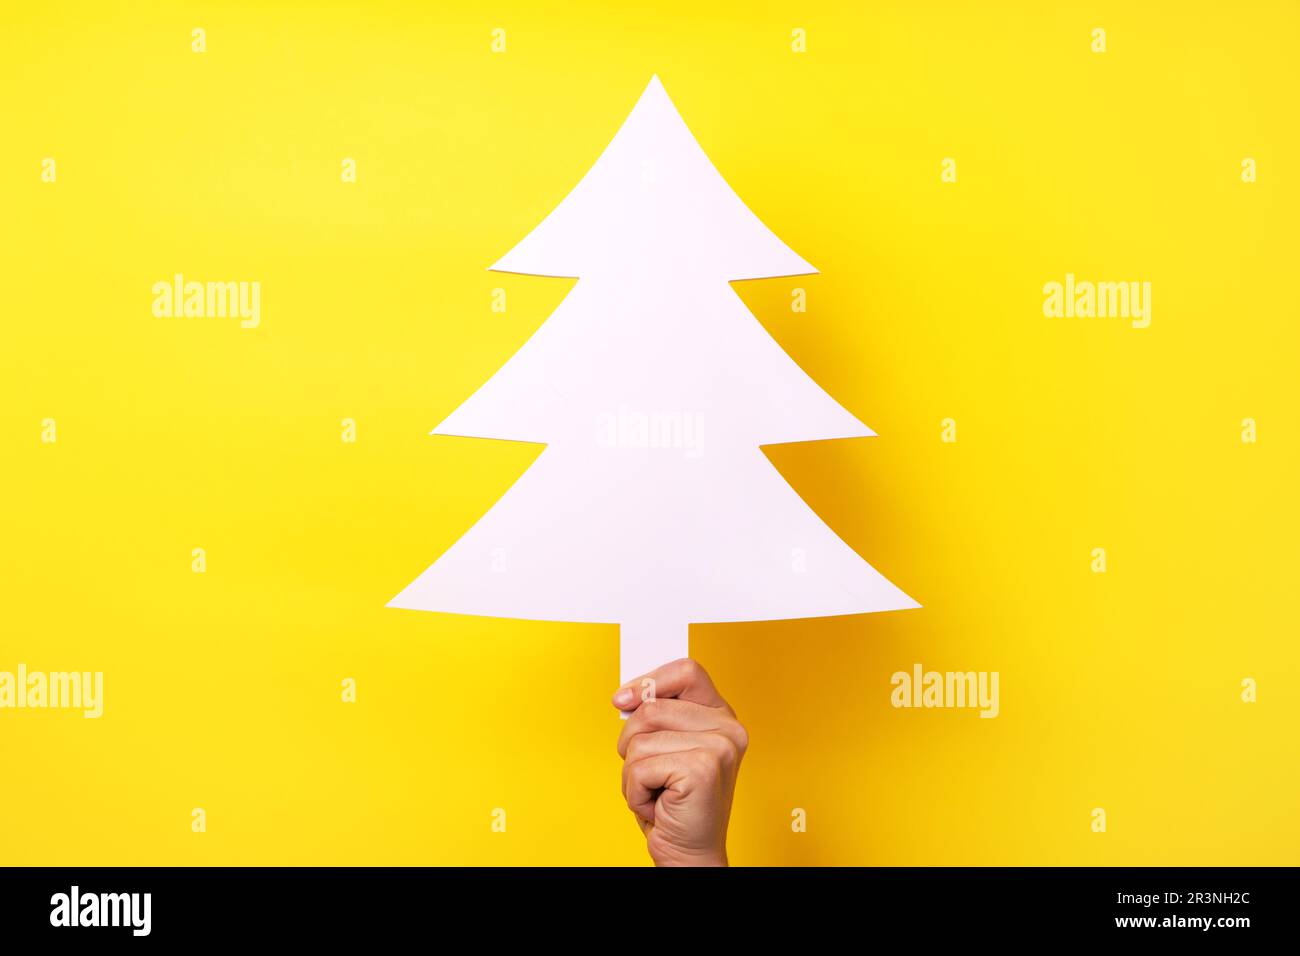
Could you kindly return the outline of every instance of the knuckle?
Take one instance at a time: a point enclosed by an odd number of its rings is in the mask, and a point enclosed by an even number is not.
[[[737,744],[724,734],[710,734],[706,746],[716,763],[724,770],[729,770],[735,767],[739,759],[739,754]]]
[[[699,779],[706,782],[714,781],[721,776],[721,768],[718,756],[701,750],[693,761],[692,769]]]
[[[625,750],[625,759],[629,764],[641,758],[644,748],[644,739],[643,735],[635,735],[627,743]]]
[[[745,727],[737,721],[735,724],[735,735],[734,742],[739,754],[743,755],[747,750],[749,743],[749,734]]]
[[[739,762],[742,755],[741,749],[737,742],[731,740],[725,737],[720,737],[720,752],[723,765],[728,768],[734,768]]]
[[[630,784],[637,787],[641,787],[648,771],[648,767],[641,763],[627,765],[628,780]]]
[[[651,719],[653,708],[651,701],[646,701],[639,705],[637,709],[627,720],[624,725],[621,738],[624,745],[637,734],[643,732],[647,723]]]

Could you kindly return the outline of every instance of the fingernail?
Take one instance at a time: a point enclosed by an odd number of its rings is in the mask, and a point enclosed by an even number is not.
[[[613,702],[615,706],[621,709],[625,709],[633,703],[634,697],[633,691],[629,688],[622,688],[613,695]]]

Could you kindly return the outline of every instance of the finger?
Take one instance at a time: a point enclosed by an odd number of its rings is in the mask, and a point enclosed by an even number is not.
[[[622,789],[626,796],[628,780],[628,768],[643,760],[668,754],[693,752],[711,757],[715,764],[728,773],[733,773],[739,765],[743,754],[733,741],[726,735],[718,733],[704,733],[700,734],[665,731],[637,735],[630,740],[623,768]]]
[[[722,733],[729,737],[742,751],[747,745],[745,731],[734,718],[722,710],[678,699],[660,698],[641,704],[624,725],[617,744],[619,754],[626,758],[628,742],[639,734],[661,731],[678,731],[692,733]]]
[[[720,732],[725,715],[721,711],[690,702],[668,698],[659,698],[640,705],[623,726],[617,744],[618,753],[626,760],[629,742],[637,735],[665,731],[676,731],[690,733]]]
[[[677,731],[640,732],[629,739],[624,757],[625,762],[633,762],[648,757],[667,753],[680,752],[700,748],[707,737],[726,739],[716,733],[696,733]]]
[[[687,767],[683,754],[674,753],[654,756],[625,766],[624,779],[624,794],[628,806],[640,820],[653,825],[655,818],[655,800],[664,789],[671,789],[685,777]]]
[[[643,702],[642,697],[648,689],[653,691],[652,697],[682,699],[705,706],[729,709],[726,702],[717,691],[704,668],[691,658],[683,658],[664,665],[625,683],[614,696],[614,705],[624,711],[634,710]]]

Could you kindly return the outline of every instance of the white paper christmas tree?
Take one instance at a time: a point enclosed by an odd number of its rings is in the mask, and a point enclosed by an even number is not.
[[[581,182],[548,217],[493,268],[497,271],[580,279],[552,316],[499,371],[432,432],[546,444],[534,464],[465,535],[389,604],[394,607],[510,618],[618,623],[623,681],[687,654],[688,624],[816,617],[918,607],[853,551],[813,513],[762,454],[759,445],[874,435],[801,370],[748,312],[728,281],[816,273],[753,215],[709,162],[655,76],[616,136]]]

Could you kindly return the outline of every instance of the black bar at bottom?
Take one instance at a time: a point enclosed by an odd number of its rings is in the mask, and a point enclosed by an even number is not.
[[[903,932],[920,943],[939,938],[1039,940],[1130,936],[1148,942],[1201,938],[1228,945],[1249,939],[1295,937],[1297,888],[1296,869],[1186,868],[753,869],[670,871],[643,869],[522,868],[303,869],[277,868],[39,868],[0,870],[0,932],[7,943],[26,938],[52,944],[74,938],[78,945],[157,939],[168,943],[265,941],[376,942],[416,939],[493,943],[514,932],[538,942],[587,939],[614,948],[621,930],[637,949],[673,948],[654,944],[699,930],[750,936],[775,930],[821,938],[831,926],[856,935]]]

